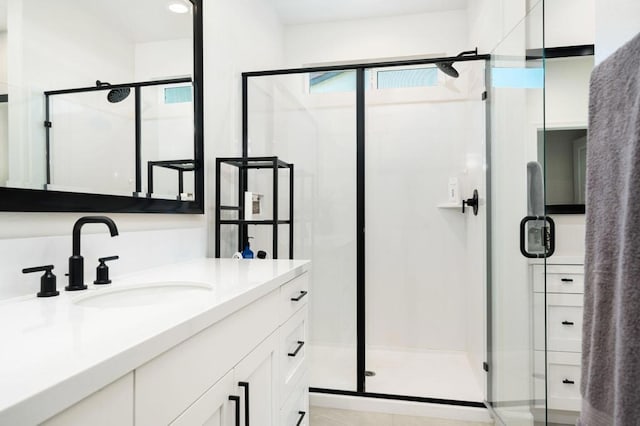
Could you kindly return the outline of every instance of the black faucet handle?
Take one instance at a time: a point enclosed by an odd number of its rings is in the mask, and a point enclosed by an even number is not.
[[[56,277],[52,272],[54,265],[46,265],[44,266],[25,268],[21,271],[24,273],[45,272],[41,278],[41,286],[40,290],[37,294],[37,297],[51,297],[60,295],[58,290],[57,292],[57,281]]]
[[[109,268],[105,262],[111,261],[119,259],[119,256],[115,256],[103,257],[98,259],[99,263],[98,267],[96,269],[96,279],[93,283],[98,285],[109,284],[112,282],[109,278]]]
[[[28,274],[26,273],[43,272],[50,272],[54,269],[54,265],[46,265],[44,266],[32,267],[22,269],[22,273]]]

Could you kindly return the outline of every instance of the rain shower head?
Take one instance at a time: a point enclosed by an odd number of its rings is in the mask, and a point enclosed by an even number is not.
[[[440,62],[435,64],[437,68],[447,75],[454,78],[458,78],[459,74],[457,70],[453,67],[453,62]]]
[[[445,62],[439,62],[435,64],[437,68],[447,75],[454,78],[459,78],[459,73],[453,66],[454,61],[447,61]],[[473,50],[460,52],[456,57],[457,58],[467,55],[477,55],[477,47]]]
[[[117,103],[122,101],[126,99],[130,95],[131,89],[128,87],[123,87],[110,90],[107,95],[107,100],[111,103]],[[96,86],[100,87],[107,86],[111,86],[111,84],[107,82],[103,82],[99,80],[96,80]]]

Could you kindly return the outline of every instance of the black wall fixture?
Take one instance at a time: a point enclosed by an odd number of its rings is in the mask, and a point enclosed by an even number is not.
[[[35,212],[95,212],[200,214],[204,213],[204,189],[203,96],[203,0],[188,0],[192,3],[193,19],[193,80],[194,134],[194,160],[195,197],[194,201],[184,201],[98,194],[0,187],[0,211]],[[92,87],[96,90],[107,90],[122,89],[123,85],[114,84],[107,87]],[[130,83],[123,86],[139,90],[144,83]],[[139,183],[142,166],[136,173]]]

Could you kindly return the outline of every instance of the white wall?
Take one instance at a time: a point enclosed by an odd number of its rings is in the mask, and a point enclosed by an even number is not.
[[[594,44],[595,40],[595,0],[547,0],[545,3],[545,47],[566,46],[589,44]]]
[[[206,186],[207,198],[206,215],[122,214],[108,214],[118,225],[121,236],[110,239],[99,225],[87,226],[83,238],[83,251],[86,255],[86,278],[94,275],[92,258],[99,255],[119,254],[123,258],[112,265],[113,276],[139,269],[187,258],[204,256],[214,237],[207,229],[207,223],[213,221],[213,169],[215,156],[240,153],[240,71],[256,68],[271,68],[281,65],[282,51],[282,31],[274,12],[260,0],[227,1],[221,2],[205,2],[204,9],[205,33],[205,124]],[[40,279],[36,276],[26,276],[16,272],[25,267],[55,263],[60,286],[65,283],[66,259],[71,253],[71,230],[74,222],[82,213],[0,213],[0,279],[0,300],[21,294],[29,295],[35,292]],[[102,72],[103,79],[113,78]]]
[[[205,180],[208,187],[206,201],[209,229],[209,254],[213,256],[214,238],[214,199],[215,157],[241,156],[242,139],[241,124],[241,108],[242,104],[241,77],[242,72],[260,69],[272,69],[282,67],[284,38],[283,29],[273,9],[263,0],[226,0],[222,2],[204,2],[205,15],[204,30],[207,48],[205,52],[205,83],[204,87],[205,109],[205,157]],[[227,189],[237,188],[237,182],[227,179]]]
[[[596,63],[599,63],[624,44],[640,32],[640,3],[636,0],[595,0],[595,25]]]
[[[432,55],[441,56],[453,56],[464,50],[474,49],[475,45],[468,44],[467,16],[465,11],[450,11],[434,13],[397,16],[393,17],[294,25],[286,26],[286,64],[293,67],[308,64],[317,64],[329,62],[356,62],[377,59]]]
[[[521,20],[525,16],[529,2],[524,0],[475,0],[469,2],[468,13],[468,31],[469,43],[478,46],[479,51],[483,53],[491,53],[500,41],[504,39]]]

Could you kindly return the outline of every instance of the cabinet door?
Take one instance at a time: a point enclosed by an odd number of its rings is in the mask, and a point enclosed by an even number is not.
[[[278,333],[274,332],[236,366],[234,371],[237,389],[235,393],[241,396],[241,426],[278,426],[278,359],[277,355],[278,347]]]
[[[239,400],[234,401],[230,398],[235,390],[233,370],[231,371],[210,388],[171,424],[173,426],[195,426],[199,425],[208,426],[231,426],[236,424],[236,410],[235,404],[239,404]]]

